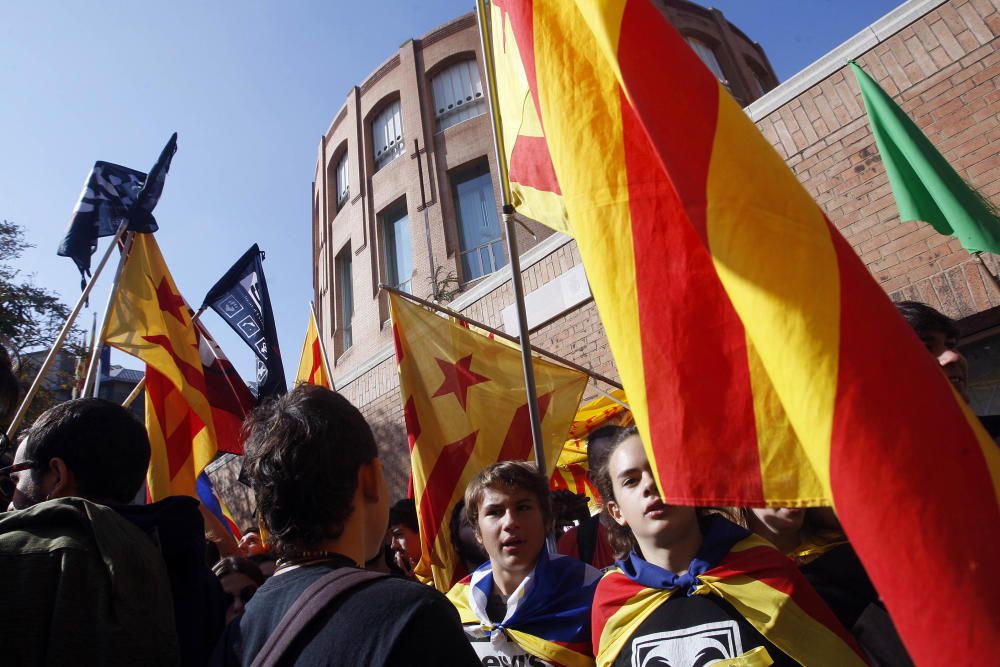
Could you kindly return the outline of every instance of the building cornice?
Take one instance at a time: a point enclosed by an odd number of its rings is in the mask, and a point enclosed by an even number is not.
[[[794,99],[810,88],[846,66],[848,60],[859,57],[946,2],[948,0],[909,0],[886,15],[799,72],[745,108],[746,112],[755,123]]]

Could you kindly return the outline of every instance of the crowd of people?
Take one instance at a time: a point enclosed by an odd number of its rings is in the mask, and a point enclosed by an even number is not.
[[[579,516],[580,502],[554,502],[548,481],[530,462],[500,461],[479,472],[448,520],[455,553],[468,574],[446,593],[418,580],[413,571],[421,560],[420,528],[413,500],[391,502],[372,430],[359,410],[341,395],[321,387],[303,385],[256,408],[245,423],[244,469],[257,501],[257,521],[238,544],[222,538],[193,497],[172,497],[146,505],[141,501],[151,448],[144,427],[121,406],[98,399],[79,399],[56,405],[41,415],[3,455],[0,490],[10,510],[0,516],[0,593],[5,665],[479,665],[486,667],[545,665],[782,665],[911,664],[888,615],[831,509],[673,506],[664,504],[636,426],[610,425],[593,431],[588,441],[589,476],[600,494],[600,514]],[[898,306],[962,397],[967,396],[967,364],[958,351],[955,323],[927,306],[910,302]],[[0,353],[0,425],[17,401],[8,358]],[[550,553],[546,536],[559,532],[558,548]]]

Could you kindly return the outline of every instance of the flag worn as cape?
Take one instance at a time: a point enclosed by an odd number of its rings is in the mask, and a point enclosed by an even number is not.
[[[333,385],[327,364],[313,310],[310,308],[310,315],[295,382],[321,386],[333,390]]]
[[[130,232],[153,233],[159,228],[152,213],[162,192],[163,183],[176,147],[177,133],[173,133],[147,178],[146,173],[108,162],[99,161],[94,164],[68,223],[64,237],[60,243],[56,254],[72,258],[83,276],[90,276],[90,258],[96,250],[98,238],[115,234],[120,224],[127,221]]]
[[[242,255],[209,291],[204,300],[204,306],[209,306],[251,347],[257,358],[257,396],[262,397],[276,396],[287,391],[284,371],[280,353],[272,309],[262,263],[264,253],[255,244]]]
[[[600,510],[601,502],[599,492],[588,477],[589,470],[587,448],[587,440],[592,432],[604,425],[617,424],[624,426],[631,423],[631,416],[628,410],[619,403],[605,396],[601,396],[580,407],[570,427],[569,438],[562,449],[555,469],[550,478],[550,489],[555,490],[568,490],[576,494],[586,495],[589,499],[589,505],[592,515]],[[620,402],[627,404],[627,399],[623,390],[616,390],[609,394]]]
[[[871,128],[883,162],[902,221],[922,221],[931,224],[939,234],[957,236],[965,249],[972,253],[986,251],[1000,254],[1000,219],[995,208],[967,184],[922,131],[879,85],[855,62],[851,60],[850,65],[859,85]]]
[[[597,589],[594,602],[592,638],[598,667],[610,666],[642,623],[661,605],[675,595],[715,595],[725,600],[767,639],[785,654],[803,665],[866,665],[852,638],[793,563],[767,542],[721,517],[711,517],[702,546],[685,575],[678,576],[643,560],[633,553],[605,575]]]
[[[499,624],[491,622],[485,609],[494,584],[490,562],[485,563],[454,586],[448,593],[449,600],[457,607],[462,624],[479,624],[478,630],[484,637],[504,632],[516,643],[531,654],[557,665],[568,667],[586,667],[594,664],[590,644],[591,607],[595,589],[601,577],[600,571],[575,559],[560,555],[550,555],[543,549],[535,568],[509,597],[506,616]]]
[[[217,452],[212,408],[209,399],[199,336],[192,320],[192,311],[178,291],[152,234],[135,234],[112,305],[112,311],[105,334],[105,342],[146,362],[146,422],[152,449],[148,480],[150,497],[155,501],[170,495],[188,495],[196,497],[196,478]]]
[[[1000,580],[979,574],[1000,569],[1000,541],[977,539],[982,526],[1000,525],[1000,452],[853,251],[753,123],[650,0],[496,0],[491,3],[492,50],[496,54],[499,97],[534,103],[546,151],[536,150],[536,173],[555,173],[567,217],[540,221],[558,229],[570,222],[629,402],[663,495],[672,504],[740,506],[835,506],[845,531],[890,612],[913,659],[931,664],[974,663],[993,651],[998,633],[980,619],[1000,617]],[[521,66],[510,79],[499,61],[517,56]],[[939,604],[939,589],[963,600],[960,608]],[[892,525],[894,541],[885,540],[885,527]],[[935,590],[914,582],[936,581]]]
[[[520,350],[490,339],[392,293],[389,297],[404,416],[410,448],[414,495],[420,527],[422,556],[415,573],[430,580],[444,593],[460,578],[457,569],[460,561],[451,542],[450,521],[454,507],[475,475],[484,467],[500,460],[532,460],[532,438]],[[533,360],[547,470],[552,470],[586,385],[587,375],[538,359]]]

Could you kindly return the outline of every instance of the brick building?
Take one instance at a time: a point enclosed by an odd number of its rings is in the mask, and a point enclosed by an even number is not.
[[[746,111],[856,251],[891,298],[925,301],[961,321],[963,350],[971,360],[970,391],[977,414],[1000,414],[1000,401],[994,397],[1000,384],[1000,291],[986,272],[1000,272],[996,257],[983,255],[985,266],[974,260],[954,238],[939,236],[927,223],[901,223],[854,78],[845,65],[852,57],[899,102],[967,181],[996,204],[1000,199],[1000,2],[996,0],[910,0],[777,87],[764,52],[714,11],[679,0],[653,0],[682,33],[709,45],[731,93],[748,104]],[[511,331],[515,325],[508,272],[465,272],[453,191],[469,163],[486,166],[497,192],[486,110],[441,131],[433,93],[434,75],[457,62],[481,58],[473,20],[467,15],[407,44],[349,96],[320,145],[314,196],[314,283],[323,336],[334,360],[335,387],[362,409],[376,428],[393,495],[402,496],[409,469],[396,370],[383,302],[377,298],[377,283],[391,279],[384,257],[386,211],[405,196],[413,256],[410,289],[421,297],[431,293],[427,280],[430,269],[423,216],[426,210],[434,265],[458,278],[450,306],[474,319]],[[532,343],[614,377],[618,375],[572,239],[529,224],[521,238],[522,266]],[[390,100],[399,100],[405,141],[392,165],[377,170],[378,147],[369,140],[373,119]],[[353,297],[352,345],[345,347],[337,260],[349,246]],[[422,207],[416,153],[409,128],[418,130],[427,206]],[[349,176],[345,196],[338,199],[337,171],[346,145]],[[763,67],[762,96],[754,95],[753,67]],[[494,255],[498,269],[507,259]]]

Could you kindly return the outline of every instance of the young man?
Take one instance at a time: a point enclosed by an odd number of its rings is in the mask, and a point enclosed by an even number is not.
[[[937,360],[945,375],[965,402],[969,401],[967,390],[968,362],[957,348],[959,332],[954,321],[930,306],[923,303],[911,301],[904,301],[896,304],[897,309],[924,344],[932,356]]]
[[[361,565],[375,556],[383,546],[388,518],[388,496],[372,432],[361,413],[342,396],[319,386],[300,385],[284,396],[258,407],[248,420],[244,467],[250,477],[270,546],[279,557],[277,571],[256,592],[239,621],[228,626],[222,664],[250,665],[276,632],[288,612],[308,589],[337,570],[352,577]],[[290,644],[278,660],[282,665],[474,665],[479,664],[464,637],[455,611],[441,594],[429,587],[399,578],[384,577],[367,581],[345,591],[319,608]]]
[[[396,566],[407,576],[412,577],[414,568],[420,560],[421,554],[421,548],[417,515],[414,499],[404,499],[397,501],[389,510],[389,527],[387,537],[387,543]]]
[[[469,640],[484,665],[570,665],[593,664],[590,642],[590,610],[600,571],[573,558],[548,554],[544,543],[553,521],[549,500],[548,482],[530,463],[508,460],[487,467],[470,484],[465,495],[466,510],[477,537],[490,559],[452,589],[448,596],[458,609]]]
[[[80,664],[123,664],[176,665],[180,659],[170,582],[164,559],[152,540],[111,505],[129,503],[143,483],[151,449],[144,428],[120,405],[97,399],[82,399],[61,404],[42,414],[19,445],[13,464],[0,472],[15,484],[9,512],[0,517],[0,580],[0,623],[6,637],[3,664],[33,665]]]

